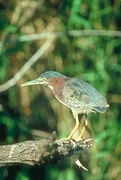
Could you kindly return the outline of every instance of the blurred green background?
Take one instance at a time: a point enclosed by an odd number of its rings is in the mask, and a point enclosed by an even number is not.
[[[64,106],[55,99],[49,88],[40,86],[20,87],[21,84],[36,78],[42,73],[48,70],[56,70],[68,76],[73,77],[81,78],[88,82],[98,89],[100,93],[104,95],[110,105],[108,112],[104,114],[97,113],[89,115],[89,125],[84,138],[93,138],[98,140],[91,149],[84,153],[80,154],[80,159],[84,166],[88,168],[89,172],[80,169],[74,164],[73,160],[69,159],[56,165],[51,165],[31,167],[24,166],[10,167],[4,172],[4,180],[38,180],[42,179],[49,180],[80,180],[120,180],[121,178],[121,97],[121,33],[121,4],[121,0],[103,0],[99,1],[95,0],[90,1],[86,0],[25,0],[1,0],[0,3],[0,89],[0,145],[14,143],[32,139],[34,140],[51,136],[53,131],[57,131],[57,138],[67,137],[71,131],[75,124],[70,109]],[[21,69],[47,40],[50,44],[41,57],[40,53],[36,62],[31,66],[27,65],[24,75],[22,75]],[[53,34],[54,38],[50,38],[45,33],[51,33],[53,32],[62,32],[61,36],[55,37],[58,34]],[[42,36],[35,39],[31,37],[38,34],[42,34]],[[74,33],[68,35],[71,30],[78,30]],[[15,76],[20,70],[20,79]],[[79,30],[83,30],[83,34],[78,35]],[[86,35],[86,30],[89,30],[89,35]],[[101,34],[99,30],[104,30]],[[110,30],[118,31],[114,33]]]

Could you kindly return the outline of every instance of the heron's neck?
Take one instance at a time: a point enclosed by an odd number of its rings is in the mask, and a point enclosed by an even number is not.
[[[60,94],[61,93],[63,88],[66,83],[67,79],[68,80],[70,79],[67,77],[64,78],[60,77],[53,77],[55,78],[51,78],[49,81],[48,87],[50,88],[55,96],[57,96],[58,92]]]

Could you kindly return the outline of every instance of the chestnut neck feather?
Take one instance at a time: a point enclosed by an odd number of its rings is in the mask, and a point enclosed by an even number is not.
[[[53,77],[55,78],[51,78],[49,81],[49,84],[48,85],[51,89],[53,93],[56,97],[58,99],[61,101],[63,100],[63,96],[62,92],[63,88],[64,87],[66,83],[70,78],[66,77]]]

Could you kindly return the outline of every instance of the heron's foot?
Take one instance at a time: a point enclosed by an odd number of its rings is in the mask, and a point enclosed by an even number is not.
[[[75,140],[73,140],[73,136],[76,131],[79,127],[79,123],[76,123],[76,125],[68,137],[63,139],[64,140],[68,140],[74,144],[75,145],[77,144],[74,142]],[[76,138],[76,141],[83,141],[84,139],[83,140],[83,135],[87,127],[88,123],[87,119],[85,119],[83,128],[82,129],[81,134]]]
[[[76,141],[69,137],[66,138],[62,138],[61,140],[65,140],[69,141],[75,146],[77,146],[76,142],[74,142]]]

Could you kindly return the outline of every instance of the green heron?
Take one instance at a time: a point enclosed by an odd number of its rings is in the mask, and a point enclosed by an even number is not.
[[[68,137],[68,139],[72,139],[72,137],[78,128],[79,126],[79,120],[78,115],[81,114],[87,114],[87,115],[92,112],[97,112],[102,113],[106,112],[108,106],[107,102],[103,96],[92,86],[88,83],[80,79],[75,78],[71,78],[61,74],[61,73],[54,71],[48,71],[44,73],[39,77],[39,78],[21,85],[21,86],[25,86],[39,84],[47,85],[52,91],[55,97],[63,104],[71,109],[74,117],[76,121],[76,124],[74,128]],[[83,133],[80,134],[80,139]]]

